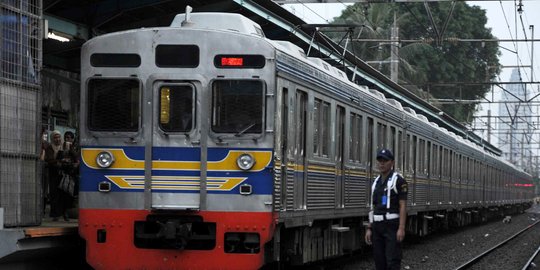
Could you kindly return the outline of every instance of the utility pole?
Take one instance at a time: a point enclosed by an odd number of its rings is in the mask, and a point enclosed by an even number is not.
[[[531,61],[531,81],[535,80],[534,79],[534,75],[533,77],[534,71],[534,67],[533,63],[534,57],[534,25],[530,25],[529,28],[531,31],[531,56],[532,54]]]
[[[393,25],[391,29],[391,45],[390,51],[391,55],[390,60],[390,73],[391,77],[390,77],[393,82],[398,83],[398,79],[399,57],[399,29],[397,25],[397,21],[396,14],[394,11],[394,20]]]
[[[487,121],[488,121],[487,126],[487,137],[488,143],[491,143],[491,111],[492,110],[488,109],[487,114],[488,114]]]

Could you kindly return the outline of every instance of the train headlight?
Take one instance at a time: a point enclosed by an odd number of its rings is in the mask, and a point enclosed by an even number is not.
[[[254,166],[255,162],[255,161],[252,155],[245,153],[243,154],[241,154],[237,159],[237,164],[239,168],[245,171],[249,170],[250,169]]]
[[[102,152],[101,152],[97,155],[96,160],[97,165],[102,168],[109,168],[114,162],[114,157],[111,152],[104,151]]]

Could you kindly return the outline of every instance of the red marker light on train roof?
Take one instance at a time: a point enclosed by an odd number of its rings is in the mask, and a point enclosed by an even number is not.
[[[244,62],[244,59],[240,57],[222,57],[221,60],[221,66],[235,66],[239,67],[243,66]]]

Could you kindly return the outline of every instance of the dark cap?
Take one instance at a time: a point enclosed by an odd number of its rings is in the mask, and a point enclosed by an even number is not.
[[[382,149],[378,151],[376,159],[378,160],[379,159],[390,160],[394,160],[394,156],[391,150],[387,149]]]

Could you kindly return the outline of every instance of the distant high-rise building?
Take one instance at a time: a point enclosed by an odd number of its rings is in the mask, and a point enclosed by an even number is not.
[[[530,104],[524,102],[531,96],[527,92],[526,84],[510,84],[505,87],[506,91],[503,91],[501,101],[506,101],[506,103],[500,103],[499,110],[498,129],[500,130],[499,141],[499,147],[503,153],[503,157],[520,168],[527,169],[531,169],[532,153],[530,142],[532,138],[532,133],[533,129],[530,123],[533,112]],[[521,76],[518,69],[514,69],[511,75],[510,82],[521,82]]]

